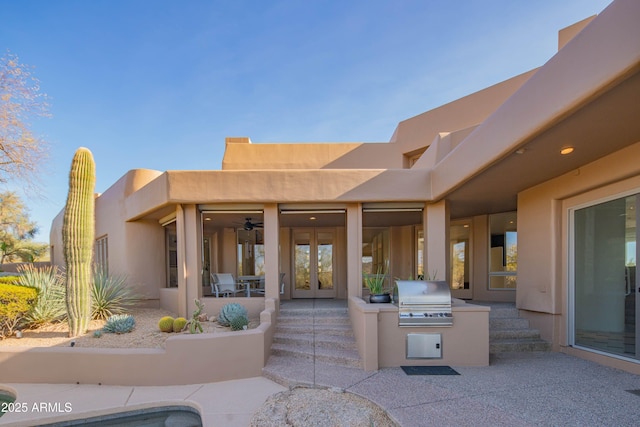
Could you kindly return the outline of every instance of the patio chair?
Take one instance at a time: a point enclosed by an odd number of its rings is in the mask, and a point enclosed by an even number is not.
[[[216,297],[220,297],[221,294],[225,297],[229,297],[231,295],[235,296],[238,292],[243,292],[243,290],[236,287],[236,282],[232,274],[228,273],[212,273],[211,276],[212,280],[211,284],[212,290]]]
[[[264,276],[261,276],[260,279],[258,286],[255,291],[256,293],[264,295],[265,293],[265,281]],[[284,279],[285,273],[280,273],[280,294],[284,294],[284,285],[285,287]]]

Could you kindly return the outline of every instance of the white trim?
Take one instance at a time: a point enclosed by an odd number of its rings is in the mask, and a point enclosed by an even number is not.
[[[581,346],[576,344],[575,329],[575,285],[575,215],[576,211],[592,207],[612,201],[626,198],[631,196],[635,196],[640,200],[640,186],[618,192],[605,196],[592,199],[573,205],[570,202],[571,198],[565,201],[570,206],[566,206],[567,216],[567,226],[568,249],[567,270],[566,275],[568,288],[567,301],[567,320],[566,324],[567,330],[567,343],[570,347],[610,357],[635,363],[640,363],[639,358],[631,358],[618,354]],[[638,346],[640,339],[640,331],[636,331],[636,356],[640,355],[640,350]],[[586,199],[591,192],[586,192],[578,196]],[[638,296],[638,277],[636,274],[636,289],[633,290]],[[640,250],[636,244],[636,267],[638,262],[638,254]],[[640,311],[638,309],[639,301],[636,301],[636,314]],[[638,319],[636,315],[636,323],[638,323]],[[635,215],[640,216],[638,212]]]

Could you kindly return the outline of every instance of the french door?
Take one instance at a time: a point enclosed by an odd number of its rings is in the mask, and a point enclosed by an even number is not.
[[[293,238],[293,277],[294,281],[293,298],[335,298],[336,294],[334,272],[334,255],[335,230],[318,228],[316,229],[294,229],[292,234]]]
[[[573,344],[579,346],[614,355],[640,360],[640,306],[637,298],[640,292],[640,285],[636,272],[636,262],[639,251],[637,244],[639,230],[636,226],[639,217],[640,193],[628,196],[573,210],[573,278]]]

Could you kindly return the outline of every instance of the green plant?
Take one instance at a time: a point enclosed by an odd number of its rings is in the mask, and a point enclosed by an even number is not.
[[[5,284],[0,284],[0,339],[3,339],[12,334],[25,315],[27,314],[37,299],[37,289],[15,285]]]
[[[160,319],[160,320],[158,324],[159,329],[163,332],[172,332],[173,330],[174,319],[170,316],[165,316]]]
[[[93,337],[96,338],[101,338],[102,336],[102,331],[100,330],[96,330],[95,332],[94,330]]]
[[[127,280],[126,276],[118,275],[108,275],[102,268],[95,268],[93,274],[93,282],[91,290],[92,302],[92,310],[91,315],[92,319],[106,319],[111,316],[117,314],[123,314],[127,312],[129,307],[134,306],[140,299],[127,284]]]
[[[34,328],[45,324],[57,322],[64,320],[66,316],[64,277],[61,275],[56,267],[36,267],[32,265],[19,266],[20,275],[18,282],[21,286],[31,287],[38,290],[38,297],[31,309],[25,316],[23,321],[24,325],[30,328]]]
[[[386,280],[386,275],[383,271],[382,267],[378,267],[376,274],[364,275],[364,281],[366,286],[369,290],[371,295],[378,295],[388,293],[389,289],[385,286]]]
[[[245,315],[238,315],[230,320],[230,326],[233,331],[243,330],[244,328],[248,326],[249,322],[247,316]]]
[[[182,317],[178,317],[173,321],[172,328],[173,332],[180,332],[185,329],[186,326],[188,322],[186,318]]]
[[[95,223],[94,210],[95,165],[92,154],[88,149],[81,147],[76,152],[73,159],[69,176],[69,190],[64,212],[62,231],[63,250],[66,267],[66,296],[67,314],[69,325],[69,336],[74,337],[86,332],[91,316],[91,265],[93,252]]]
[[[223,326],[230,326],[231,320],[236,317],[241,316],[247,316],[247,311],[245,307],[237,303],[230,303],[225,305],[221,308],[220,313],[218,317],[218,323]]]
[[[129,333],[134,329],[135,325],[135,320],[132,315],[126,314],[118,314],[109,317],[104,325],[102,330],[106,333],[114,333],[118,334]]]
[[[204,304],[197,299],[194,300],[197,309],[193,312],[191,320],[188,322],[189,328],[190,333],[193,334],[198,333],[202,333],[203,329],[202,325],[200,321],[200,316],[204,309]]]

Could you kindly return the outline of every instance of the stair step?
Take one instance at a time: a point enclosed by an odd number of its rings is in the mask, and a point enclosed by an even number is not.
[[[548,342],[541,340],[501,340],[501,341],[490,343],[490,353],[513,352],[522,352],[545,351],[551,351],[551,346]]]
[[[350,319],[346,317],[327,316],[313,317],[308,314],[306,317],[300,316],[295,316],[283,315],[281,314],[278,318],[278,324],[288,325],[292,324],[299,325],[350,325]]]
[[[522,318],[489,318],[489,330],[498,330],[511,329],[509,330],[518,329],[529,329],[530,325],[529,320]]]
[[[534,329],[500,329],[496,330],[490,330],[489,337],[491,342],[499,340],[528,339],[540,339],[540,334],[538,330]]]
[[[342,336],[333,336],[293,334],[284,334],[277,331],[274,336],[274,343],[294,345],[315,345],[319,347],[331,349],[333,348],[351,350],[357,351],[357,346],[353,338]]]
[[[516,307],[508,306],[503,307],[500,306],[496,307],[492,307],[490,312],[489,319],[506,318],[519,318],[519,311]]]
[[[348,325],[335,324],[331,325],[324,324],[316,325],[284,324],[286,325],[278,324],[276,329],[276,333],[293,334],[308,334],[340,336],[354,337],[353,331],[350,324]]]

